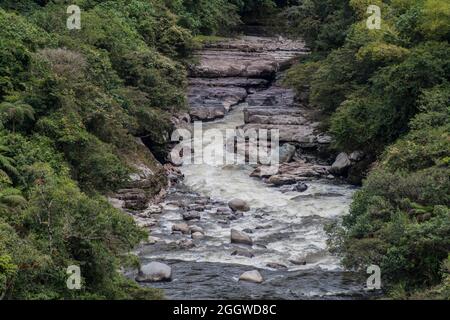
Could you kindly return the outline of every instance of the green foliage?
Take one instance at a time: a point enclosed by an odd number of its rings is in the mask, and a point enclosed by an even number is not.
[[[6,294],[7,289],[8,289],[11,284],[11,279],[16,275],[17,271],[17,267],[16,265],[12,263],[12,258],[8,255],[0,255],[0,300],[2,300]]]
[[[124,278],[117,270],[129,260],[128,254],[146,235],[128,216],[113,208],[106,200],[104,195],[124,185],[129,180],[130,164],[137,157],[152,166],[155,160],[139,148],[134,136],[144,137],[158,148],[164,145],[171,129],[170,115],[185,108],[186,64],[195,45],[191,32],[223,30],[238,23],[237,8],[225,1],[213,3],[204,1],[203,8],[185,5],[183,13],[203,21],[188,31],[181,17],[161,0],[106,1],[86,0],[73,2],[82,7],[82,30],[73,31],[66,29],[67,1],[23,1],[3,1],[0,6],[0,283],[0,298],[12,299],[162,299],[161,291],[142,288]],[[82,272],[82,291],[71,291],[66,288],[66,268],[70,265],[80,265]],[[218,8],[219,3],[233,9],[230,13],[231,20],[223,16],[223,7]],[[155,173],[155,186],[166,181]],[[215,15],[206,15],[208,9],[215,9]]]
[[[28,299],[95,298],[115,299],[126,297],[126,293],[121,291],[121,285],[128,283],[116,271],[124,254],[128,252],[145,237],[145,232],[136,227],[130,218],[114,208],[102,197],[89,197],[80,192],[72,180],[67,177],[58,176],[46,165],[37,163],[30,168],[35,179],[34,185],[30,188],[27,208],[18,216],[3,216],[4,221],[12,224],[24,234],[20,240],[10,228],[10,236],[1,238],[0,245],[13,259],[13,263],[19,266],[19,271],[15,277],[15,285],[7,293],[6,297],[24,298]],[[82,271],[83,287],[80,291],[68,290],[65,284],[67,277],[65,271],[69,265],[79,265]],[[151,297],[149,290],[146,298]]]
[[[419,100],[420,112],[411,122],[410,132],[387,149],[377,168],[370,174],[362,190],[358,192],[352,205],[351,214],[343,220],[345,229],[335,232],[334,237],[335,249],[343,254],[345,264],[350,267],[361,268],[374,262],[380,265],[386,276],[386,281],[393,291],[394,296],[407,296],[411,293],[413,297],[448,297],[448,276],[440,267],[450,251],[450,181],[450,123],[449,119],[450,91],[447,83],[425,91]],[[426,290],[422,288],[434,285],[434,289]],[[403,291],[399,291],[400,285]]]
[[[297,7],[289,8],[286,12],[291,27],[307,41],[313,52],[309,60],[301,62],[289,71],[286,81],[302,94],[309,87],[309,102],[329,117],[329,130],[334,138],[334,147],[348,151],[364,150],[369,158],[379,159],[361,189],[354,197],[350,213],[344,220],[341,227],[330,228],[330,248],[342,256],[346,267],[363,270],[370,264],[379,264],[392,297],[431,297],[448,298],[448,271],[441,267],[448,261],[450,226],[450,93],[449,84],[450,76],[449,18],[448,1],[434,0],[411,1],[407,0],[379,1],[356,0],[348,1],[333,1],[332,5],[323,0],[304,0]],[[366,29],[367,7],[370,3],[381,6],[383,16],[381,30]],[[344,18],[348,12],[352,13],[353,20]],[[326,37],[331,34],[336,34],[331,40]]]
[[[301,0],[298,5],[290,6],[286,8],[283,14],[286,24],[285,28],[287,32],[296,37],[301,36],[310,48],[315,51],[328,51],[343,44],[349,28],[354,19],[348,0]]]
[[[450,2],[443,0],[425,0],[423,8],[423,15],[419,29],[429,38],[433,39],[437,39],[450,40]]]
[[[19,100],[14,102],[7,102],[7,101],[0,103],[0,121],[6,121],[11,122],[13,134],[16,130],[16,126],[19,125],[19,126],[23,125],[26,120],[34,120],[34,112],[33,108],[29,105]]]
[[[169,0],[169,6],[176,14],[180,16],[180,25],[193,31],[194,34],[206,34],[208,35],[226,32],[240,23],[240,18],[238,14],[238,7],[229,0]]]

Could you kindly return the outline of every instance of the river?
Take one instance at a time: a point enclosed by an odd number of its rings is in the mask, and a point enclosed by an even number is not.
[[[355,187],[346,184],[337,179],[327,179],[322,176],[301,179],[309,188],[302,192],[283,187],[276,187],[259,178],[249,176],[256,169],[251,165],[211,165],[203,164],[183,164],[180,169],[185,179],[171,186],[163,203],[157,225],[152,228],[151,235],[157,239],[154,243],[140,247],[137,251],[143,263],[154,261],[162,262],[171,266],[173,274],[171,282],[144,284],[163,289],[168,299],[341,299],[365,297],[365,278],[355,273],[343,270],[337,257],[332,256],[327,250],[325,225],[339,219],[347,213]],[[222,130],[246,126],[244,111],[255,104],[258,108],[262,105],[255,97],[266,91],[266,96],[278,88],[275,80],[267,81],[264,88],[256,90],[247,88],[245,96],[226,90],[227,96],[219,96],[228,103],[222,119],[203,119],[203,128]],[[172,231],[173,225],[183,223],[183,214],[187,211],[197,211],[198,218],[187,223],[203,228],[205,237],[193,241],[185,234]],[[253,240],[253,246],[230,243],[230,229],[245,231]],[[250,207],[250,211],[235,215],[227,207],[227,202],[234,198],[243,199]],[[237,281],[243,272],[258,269],[264,278],[264,282],[259,284]],[[197,78],[195,90],[211,90],[211,86],[198,86]],[[214,82],[214,74],[206,81]],[[282,101],[279,105],[283,109],[286,103]],[[281,96],[289,96],[290,92],[286,91]],[[281,50],[284,56],[290,50]],[[222,143],[215,141],[204,143]]]

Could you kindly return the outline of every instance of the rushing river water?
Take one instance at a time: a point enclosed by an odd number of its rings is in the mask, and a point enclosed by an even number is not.
[[[174,277],[172,282],[154,284],[150,286],[164,288],[168,298],[191,299],[236,299],[259,298],[266,299],[353,298],[363,295],[365,280],[355,274],[343,271],[339,265],[339,260],[326,251],[326,235],[323,226],[347,214],[354,188],[350,186],[321,180],[308,182],[309,189],[304,192],[284,192],[248,175],[254,169],[249,166],[218,166],[189,164],[180,167],[185,177],[183,183],[170,190],[158,226],[151,234],[163,240],[154,245],[142,248],[139,253],[144,261],[160,261],[172,266]],[[194,223],[205,230],[206,238],[195,242],[194,248],[181,248],[173,244],[184,236],[171,234],[171,226],[182,221],[178,200],[186,204],[196,203],[207,198],[209,204],[202,213],[201,220]],[[239,219],[227,221],[216,210],[222,207],[232,198],[244,199],[252,209]],[[246,247],[230,243],[230,228],[249,231],[254,243],[251,251],[254,257],[231,255],[236,249]],[[205,129],[218,129],[235,128],[243,123],[242,107],[237,107],[223,119],[203,124]],[[238,282],[239,274],[258,268],[265,278],[264,284],[253,284]],[[287,269],[277,270],[266,267],[270,263],[285,265]]]
[[[162,213],[150,213],[152,242],[137,249],[142,262],[161,262],[172,266],[172,282],[142,284],[163,289],[168,299],[334,299],[367,297],[365,290],[366,278],[341,269],[339,260],[327,251],[327,236],[323,226],[342,218],[348,211],[355,188],[329,176],[328,169],[321,171],[323,167],[310,149],[319,150],[322,139],[318,139],[317,124],[309,120],[307,105],[296,102],[294,91],[278,85],[280,67],[289,65],[297,57],[305,53],[304,44],[300,41],[258,37],[242,37],[227,42],[213,45],[198,52],[200,62],[192,72],[188,94],[191,117],[203,120],[203,129],[220,131],[245,126],[278,128],[283,141],[295,146],[296,159],[278,174],[297,174],[300,180],[306,179],[307,190],[303,192],[291,191],[298,188],[275,187],[249,175],[256,168],[244,164],[226,165],[190,164],[186,162],[180,167],[185,179],[171,186],[163,203]],[[172,232],[186,218],[190,226],[194,225],[204,230],[204,238],[193,237],[187,232]],[[246,232],[254,242],[252,246],[230,243],[231,229]],[[260,284],[239,281],[240,274],[256,269],[262,274],[264,281]],[[232,212],[226,203],[235,198],[243,199],[251,210],[242,214]],[[223,149],[225,141],[204,139],[203,149]],[[300,173],[293,173],[292,165],[300,165]],[[186,138],[181,144],[190,143]]]

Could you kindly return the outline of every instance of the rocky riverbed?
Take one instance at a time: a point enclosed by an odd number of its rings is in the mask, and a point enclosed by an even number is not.
[[[188,97],[191,108],[189,114],[180,116],[176,122],[181,127],[189,127],[190,121],[204,121],[204,129],[278,129],[280,134],[279,156],[281,163],[278,172],[268,174],[263,165],[228,165],[184,164],[179,169],[166,164],[170,188],[162,191],[158,199],[152,204],[147,203],[140,188],[126,189],[112,200],[118,207],[122,207],[142,225],[150,230],[152,236],[136,251],[145,266],[138,275],[137,271],[130,271],[128,275],[147,285],[164,289],[168,298],[193,299],[221,299],[272,298],[286,299],[329,298],[355,298],[364,296],[365,280],[353,273],[342,270],[338,259],[327,252],[325,226],[346,214],[355,188],[345,183],[338,177],[363,158],[362,154],[340,154],[337,159],[325,151],[332,138],[319,131],[319,124],[312,120],[312,110],[290,90],[279,85],[283,70],[299,56],[307,53],[302,42],[276,38],[244,37],[208,45],[198,54],[199,64],[192,67]],[[223,143],[211,141],[204,144]]]

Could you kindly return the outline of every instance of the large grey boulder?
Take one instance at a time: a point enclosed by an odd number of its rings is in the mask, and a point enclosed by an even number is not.
[[[335,174],[341,175],[345,173],[347,169],[351,166],[351,161],[348,156],[345,152],[341,152],[337,157],[335,161],[332,165],[330,171]]]
[[[262,276],[259,271],[255,270],[251,271],[249,271],[244,273],[240,276],[239,281],[243,281],[255,283],[262,283],[264,280]]]
[[[273,175],[268,179],[268,183],[272,184],[275,186],[291,185],[296,183],[297,181],[296,177],[295,176],[285,175]]]
[[[200,220],[201,218],[201,216],[199,212],[195,211],[188,211],[190,212],[186,212],[182,213],[183,219],[183,220],[187,221],[196,220]]]
[[[191,234],[196,233],[200,233],[204,234],[205,233],[203,229],[203,228],[200,227],[196,225],[192,225],[194,226],[190,226],[189,229],[191,233]]]
[[[138,276],[136,277],[136,281],[141,282],[153,282],[170,281],[172,277],[172,271],[171,267],[165,264],[157,262],[152,262],[145,265],[140,268]]]
[[[194,240],[200,240],[204,238],[204,234],[200,232],[194,232],[193,234],[192,232],[191,238]]]
[[[231,243],[235,243],[249,245],[253,245],[253,240],[246,234],[242,232],[235,229],[231,229]]]
[[[279,162],[282,163],[290,162],[295,154],[296,150],[296,148],[294,145],[287,143],[281,146],[279,150]]]
[[[250,208],[248,204],[243,200],[239,199],[232,199],[232,200],[228,202],[228,206],[235,212],[236,211],[246,212],[250,210]]]
[[[174,224],[172,227],[172,231],[177,232],[183,232],[181,233],[186,234],[190,233],[190,229],[188,225],[185,223],[181,223],[177,224]]]
[[[361,151],[355,151],[351,153],[349,157],[350,160],[356,162],[361,161],[364,157],[364,153]]]

